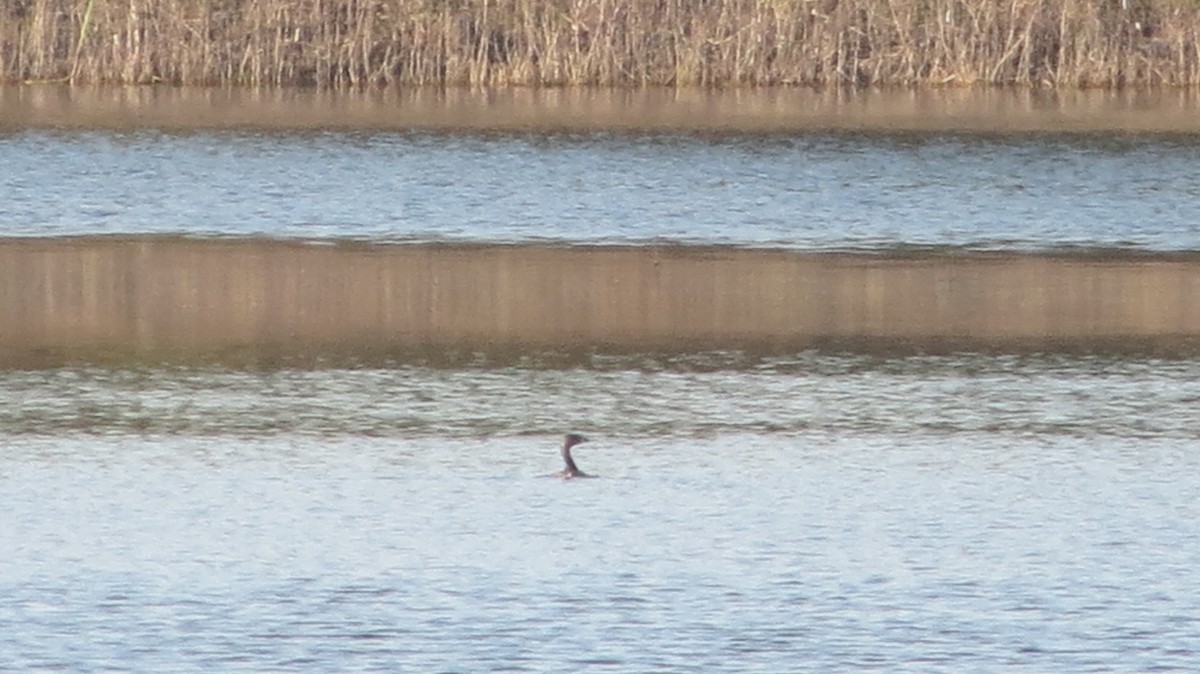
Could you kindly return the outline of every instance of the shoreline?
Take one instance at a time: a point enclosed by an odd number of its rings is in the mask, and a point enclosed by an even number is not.
[[[867,90],[784,88],[718,90],[654,88],[516,88],[496,89],[423,87],[361,92],[258,88],[141,86],[0,85],[0,132],[31,130],[103,130],[123,132],[261,131],[338,132],[512,133],[527,134],[592,132],[730,134],[856,133],[975,133],[990,134],[1063,133],[1200,134],[1200,94],[1187,90],[1114,91],[1088,90],[1071,92],[1012,89],[885,89]]]
[[[298,89],[180,88],[161,86],[0,85],[0,131],[57,130],[139,132],[245,131],[487,133],[571,133],[590,132],[736,134],[815,133],[1121,133],[1200,134],[1200,94],[1187,90],[1120,91],[965,90],[882,89],[878,90],[806,89],[703,90],[592,88],[532,89],[417,88],[359,92]]]

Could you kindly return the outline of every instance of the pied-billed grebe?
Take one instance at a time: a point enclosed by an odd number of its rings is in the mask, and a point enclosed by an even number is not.
[[[588,441],[587,438],[581,435],[572,433],[565,436],[561,452],[565,465],[564,469],[550,475],[553,477],[558,477],[563,479],[582,478],[586,478],[595,477],[579,470],[572,457],[571,452],[572,447]]]

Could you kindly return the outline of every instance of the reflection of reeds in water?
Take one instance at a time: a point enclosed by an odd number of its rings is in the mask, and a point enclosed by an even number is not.
[[[397,84],[662,85],[867,84],[956,84],[992,83],[1063,86],[1114,86],[1144,84],[1200,84],[1200,2],[1189,0],[204,0],[0,0],[0,76],[7,80],[53,80],[202,84],[312,84],[331,87]]]
[[[733,248],[339,244],[325,247],[277,240],[193,240],[149,237],[0,240],[0,368],[136,355],[152,359],[260,358],[400,359],[433,357],[446,363],[459,357],[445,354],[636,353],[696,354],[714,350],[787,353],[822,347],[848,351],[922,353],[943,351],[1160,353],[1193,357],[1200,353],[1200,312],[1194,309],[1200,282],[1200,254],[1124,254],[897,253],[819,254]]]

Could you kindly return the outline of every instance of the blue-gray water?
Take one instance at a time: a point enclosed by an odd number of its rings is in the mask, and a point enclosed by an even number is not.
[[[1200,599],[1193,582],[1200,559],[1200,482],[1196,482],[1200,366],[1195,361],[973,356],[891,359],[805,354],[753,363],[717,355],[706,361],[600,361],[574,368],[488,366],[264,371],[68,369],[0,372],[0,550],[0,671],[467,671],[476,672],[1191,671],[1200,652]],[[556,433],[569,428],[593,437],[575,452],[580,465],[602,478],[566,482],[538,476],[559,468]]]
[[[1200,652],[1198,424],[1200,361],[986,356],[886,359],[807,354],[761,361],[728,353],[688,358],[600,358],[578,365],[520,364],[255,371],[177,368],[0,370],[0,671],[469,672],[1192,671]],[[1200,250],[1200,145],[1195,134],[862,132],[570,132],[437,133],[385,129],[148,131],[121,107],[121,131],[6,126],[0,133],[0,235],[164,234],[412,241],[685,242],[817,249],[934,247]],[[569,429],[592,436],[576,458],[602,479],[566,482],[537,476],[558,470],[557,435]]]
[[[455,241],[605,243],[674,242],[826,249],[932,246],[1021,249],[1089,247],[1155,250],[1200,250],[1200,144],[1195,137],[1101,133],[1004,135],[883,133],[795,134],[459,134],[384,132],[289,132],[199,131],[190,133],[21,131],[0,135],[0,233],[27,236],[151,233],[388,241]]]

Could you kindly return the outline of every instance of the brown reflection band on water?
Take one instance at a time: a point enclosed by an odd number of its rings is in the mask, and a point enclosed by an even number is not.
[[[715,349],[780,352],[817,348],[875,351],[924,352],[962,349],[993,351],[1200,351],[1200,256],[1187,254],[1068,255],[941,252],[913,254],[809,253],[705,247],[565,247],[518,245],[386,245],[258,240],[115,238],[0,239],[0,363],[7,367],[122,358],[246,362],[381,360],[444,354],[490,352],[506,354],[620,352],[692,353]]]
[[[407,88],[365,92],[325,92],[301,89],[267,89],[25,85],[0,86],[0,131],[45,128],[134,130],[148,128],[179,131],[204,129],[502,131],[510,132],[651,131],[781,133],[811,131],[920,131],[1029,132],[1033,131],[1197,133],[1200,129],[1200,95],[1191,89],[1113,90],[967,89],[898,89],[876,90],[777,88],[716,90],[660,88],[538,88],[480,89]]]

